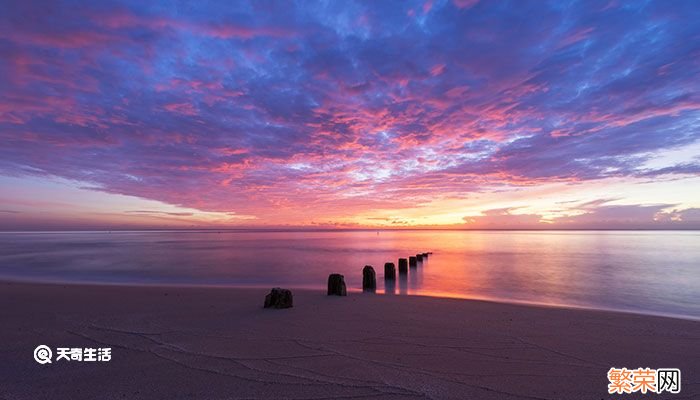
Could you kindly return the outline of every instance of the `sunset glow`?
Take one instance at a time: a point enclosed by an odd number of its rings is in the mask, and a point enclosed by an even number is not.
[[[695,1],[510,2],[429,0],[425,2],[240,2],[163,4],[159,2],[111,1],[79,4],[69,1],[3,3],[0,21],[0,230],[162,228],[310,227],[371,228],[440,227],[476,229],[503,228],[700,228],[700,8]]]

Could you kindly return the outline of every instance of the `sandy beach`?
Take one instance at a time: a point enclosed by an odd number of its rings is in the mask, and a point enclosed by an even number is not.
[[[0,288],[0,398],[5,399],[311,399],[350,398],[394,399],[407,398],[453,399],[608,399],[606,371],[612,367],[681,368],[683,380],[681,394],[647,394],[652,398],[692,399],[700,397],[700,362],[700,322],[695,321],[609,312],[530,306],[412,296],[398,296],[352,293],[345,297],[328,297],[321,291],[294,290],[294,308],[279,310],[261,308],[267,289],[96,286],[1,283]],[[42,366],[33,360],[33,349],[41,343],[50,347],[112,347],[112,359],[108,362],[55,361]],[[617,395],[617,398],[640,398],[639,394]]]

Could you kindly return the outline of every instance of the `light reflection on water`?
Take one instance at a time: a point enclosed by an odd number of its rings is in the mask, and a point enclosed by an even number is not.
[[[386,293],[474,298],[623,310],[700,318],[700,231],[380,231],[269,232],[251,231],[195,232],[179,231],[153,232],[100,232],[0,233],[0,279],[44,281],[187,284],[314,288],[323,288],[329,273],[344,273],[349,290],[361,289],[361,270],[364,265],[374,265],[380,294],[384,292],[383,266],[385,262],[427,251],[435,252],[428,260],[386,289]]]

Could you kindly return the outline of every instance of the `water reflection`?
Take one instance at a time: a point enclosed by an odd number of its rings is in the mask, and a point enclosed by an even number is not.
[[[396,294],[396,280],[394,279],[390,279],[388,280],[384,280],[385,284],[385,288],[384,292],[387,294],[392,294],[390,295]]]
[[[407,274],[400,274],[399,277],[399,294],[408,294]]]
[[[385,281],[384,293],[436,295],[619,309],[700,317],[700,233],[694,231],[676,232],[604,232],[426,231],[341,232],[166,232],[140,232],[0,233],[0,278],[51,281],[269,286],[323,288],[329,273],[344,273],[349,290],[361,290],[361,266],[374,265],[379,281],[384,281],[382,265],[420,252],[435,252],[404,276],[399,275],[393,285]]]
[[[418,275],[418,271],[422,271],[422,268],[418,268],[417,266],[411,266],[409,269],[409,274],[408,285],[411,289],[411,293],[415,293],[417,292],[419,288]]]

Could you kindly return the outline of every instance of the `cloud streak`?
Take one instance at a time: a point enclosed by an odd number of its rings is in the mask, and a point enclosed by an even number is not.
[[[564,215],[552,218],[548,218],[540,214],[520,213],[518,208],[508,208],[487,210],[476,216],[468,216],[463,218],[467,228],[476,229],[597,229],[605,228],[620,229],[697,229],[700,225],[700,208],[678,209],[672,204],[609,204],[617,199],[600,199],[582,204],[575,204],[561,211]]]

